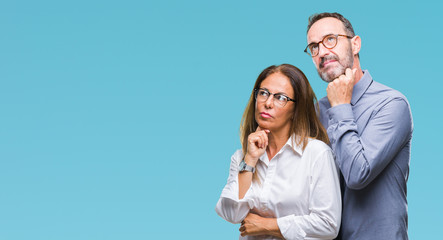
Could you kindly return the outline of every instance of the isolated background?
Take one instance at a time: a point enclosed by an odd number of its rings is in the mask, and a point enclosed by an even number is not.
[[[230,156],[239,147],[238,128],[243,110],[254,82],[260,71],[270,65],[288,63],[296,65],[305,72],[319,98],[325,95],[326,84],[319,79],[310,58],[304,54],[307,18],[314,12],[337,11],[349,18],[362,41],[361,60],[363,69],[369,69],[375,80],[399,90],[409,99],[414,119],[411,168],[408,186],[409,214],[409,233],[411,239],[435,239],[440,230],[443,211],[443,162],[441,144],[443,113],[441,65],[443,30],[442,5],[436,1],[367,1],[360,3],[356,1],[184,1],[17,1],[0,2],[0,240],[119,239],[237,239],[239,227],[226,222],[216,215],[214,208],[228,175]]]

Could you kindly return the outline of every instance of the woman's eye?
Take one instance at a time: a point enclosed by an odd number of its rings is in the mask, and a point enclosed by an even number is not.
[[[259,90],[259,95],[264,96],[268,96],[269,95],[267,91],[261,90],[260,92]]]
[[[279,101],[283,101],[281,102],[286,101],[286,97],[282,95],[277,95],[273,96]]]

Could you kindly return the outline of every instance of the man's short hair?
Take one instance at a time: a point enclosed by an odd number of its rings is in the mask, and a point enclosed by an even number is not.
[[[307,31],[308,32],[312,25],[317,21],[323,18],[331,17],[340,20],[343,24],[346,32],[348,36],[354,37],[355,35],[353,28],[349,20],[344,17],[340,14],[335,12],[336,13],[323,12],[325,13],[320,13],[314,14],[309,17]]]

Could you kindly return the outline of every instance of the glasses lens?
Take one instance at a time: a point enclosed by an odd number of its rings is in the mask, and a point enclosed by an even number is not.
[[[329,35],[325,37],[322,42],[325,47],[330,49],[336,46],[337,42],[337,37],[334,35]]]
[[[277,94],[275,94],[274,97],[274,104],[279,105],[281,107],[285,106],[285,105],[287,102],[287,97],[283,95]]]
[[[315,44],[311,44],[308,48],[309,51],[307,52],[309,52],[311,56],[316,56],[318,53],[318,44],[314,43]]]
[[[256,93],[256,97],[257,101],[261,101],[259,102],[265,101],[267,100],[269,96],[269,92],[265,90],[261,89],[258,89]]]

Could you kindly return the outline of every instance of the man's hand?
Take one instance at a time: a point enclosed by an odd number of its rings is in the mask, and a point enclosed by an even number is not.
[[[358,69],[353,69],[347,68],[344,74],[341,75],[328,84],[327,91],[327,96],[331,106],[332,107],[336,106],[340,104],[348,104],[351,102],[353,89],[355,82],[355,74]]]

